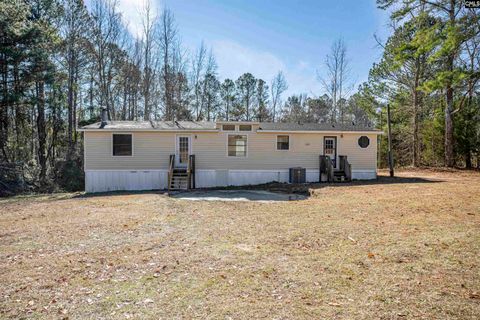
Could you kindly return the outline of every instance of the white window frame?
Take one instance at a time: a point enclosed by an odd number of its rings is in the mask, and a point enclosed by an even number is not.
[[[192,155],[193,155],[193,141],[192,134],[186,133],[188,134],[184,134],[178,133],[179,134],[175,134],[175,147],[174,151],[175,157],[175,166],[177,163],[177,151],[179,146],[178,145],[179,139],[177,138],[182,137],[189,137],[189,156]]]
[[[291,135],[289,134],[277,134],[275,140],[275,150],[278,151],[283,152],[290,151],[291,149]],[[278,137],[281,136],[288,136],[288,149],[278,149]]]
[[[365,135],[361,135],[357,137],[356,141],[356,145],[358,149],[363,150],[369,149],[372,143],[372,139],[367,135],[363,134]],[[369,142],[368,146],[364,148],[359,145],[359,139],[364,136],[367,137],[369,141]]]
[[[134,134],[129,132],[112,132],[111,137],[111,143],[110,147],[111,151],[111,157],[115,158],[120,157],[133,157],[134,155]],[[114,135],[129,135],[131,136],[132,146],[132,151],[131,155],[114,155],[114,150],[113,139]]]
[[[241,159],[245,159],[248,158],[248,153],[249,144],[248,140],[249,140],[248,134],[232,133],[226,135],[226,156],[229,158]],[[231,156],[230,157],[228,148],[229,146],[229,136],[245,136],[246,138],[246,149],[245,156]]]
[[[233,124],[222,124],[221,126],[221,130],[225,132],[236,132],[237,130],[237,125]],[[225,125],[231,125],[233,126],[233,130],[224,130],[223,127]]]
[[[238,126],[238,130],[236,131],[241,132],[252,132],[253,130],[253,126],[250,124],[239,124]],[[248,126],[251,128],[248,130],[241,130],[240,127],[242,126]]]

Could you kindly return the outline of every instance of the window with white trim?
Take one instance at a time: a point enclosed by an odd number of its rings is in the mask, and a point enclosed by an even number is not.
[[[113,156],[132,156],[132,150],[133,152],[132,143],[132,134],[113,134],[112,141],[112,145],[113,149],[112,152]]]
[[[228,138],[228,156],[235,157],[246,157],[247,153],[247,136],[245,135],[229,135]]]
[[[289,150],[289,136],[287,135],[278,135],[277,138],[277,150]]]
[[[225,124],[223,125],[222,126],[222,130],[225,131],[235,131],[235,125],[229,124]]]
[[[366,148],[368,147],[370,143],[370,139],[366,136],[361,136],[358,140],[358,145],[362,148]]]
[[[252,125],[239,125],[239,131],[252,131]]]

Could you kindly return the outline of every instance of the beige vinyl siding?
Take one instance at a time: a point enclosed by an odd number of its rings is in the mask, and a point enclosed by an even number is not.
[[[344,133],[342,138],[339,136],[337,139],[337,151],[338,155],[347,155],[348,162],[352,164],[352,170],[376,170],[377,154],[377,135],[375,134]],[[358,139],[362,136],[367,136],[371,142],[367,148],[361,148],[358,144]]]
[[[167,169],[168,165],[169,155],[175,152],[175,133],[141,132],[120,132],[122,133],[132,133],[133,149],[133,156],[112,156],[112,134],[115,132],[85,132],[85,170],[122,170],[161,169]]]
[[[208,169],[268,170],[281,169],[287,169],[293,166],[300,166],[313,169],[318,167],[318,156],[322,149],[322,137],[318,135],[299,134],[291,135],[289,151],[282,150],[277,152],[276,147],[276,138],[277,134],[269,133],[244,133],[240,132],[231,134],[247,135],[247,157],[231,157],[227,156],[227,137],[229,133],[223,132],[221,133],[211,133],[198,135],[198,139],[194,141],[194,152],[196,156],[197,168]]]
[[[191,149],[196,158],[196,169],[270,170],[285,169],[295,166],[304,167],[308,169],[318,169],[319,163],[319,155],[323,153],[323,140],[324,134],[314,133],[290,133],[290,150],[276,150],[276,141],[277,133],[233,132],[198,132],[192,133],[184,132],[191,136]],[[175,147],[176,133],[166,132],[133,132],[133,157],[112,157],[112,132],[91,132],[85,131],[85,170],[131,170],[154,169],[168,169],[168,163],[169,155],[175,153]],[[337,155],[347,155],[353,170],[367,170],[376,169],[376,134],[366,134],[371,139],[368,148],[363,149],[358,146],[358,138],[363,134],[353,133],[344,133],[342,138],[340,134],[327,134],[337,137]],[[246,157],[228,157],[227,152],[227,134],[244,134],[248,136]]]

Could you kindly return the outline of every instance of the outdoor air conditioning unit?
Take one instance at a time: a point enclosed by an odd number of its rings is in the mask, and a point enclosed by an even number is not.
[[[299,167],[289,168],[289,182],[292,183],[305,183],[306,181],[306,169],[304,168]]]

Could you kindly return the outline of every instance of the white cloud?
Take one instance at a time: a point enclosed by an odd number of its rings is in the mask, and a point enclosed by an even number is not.
[[[311,66],[307,61],[302,60],[298,61],[295,65],[291,66],[286,63],[279,57],[273,53],[244,46],[236,42],[229,40],[219,40],[211,43],[212,48],[217,61],[219,75],[222,79],[229,78],[234,80],[244,73],[248,72],[252,73],[255,77],[263,79],[269,83],[278,71],[283,71],[288,84],[288,89],[284,95],[285,97],[292,94],[306,93],[313,95],[319,95],[320,86],[316,78],[315,67]]]
[[[159,7],[158,3],[154,0],[118,0],[118,8],[121,13],[124,20],[127,24],[129,30],[132,35],[136,37],[140,37],[142,30],[142,13],[143,9],[148,2],[151,7],[153,15],[156,15],[159,11]]]
[[[244,73],[248,72],[252,73],[255,77],[260,78],[269,83],[278,71],[282,71],[288,83],[288,89],[284,94],[285,97],[289,95],[303,93],[314,95],[319,95],[320,86],[316,78],[315,66],[313,66],[307,61],[301,60],[292,65],[288,64],[277,55],[271,52],[250,47],[228,39],[212,41],[206,44],[212,47],[218,66],[219,75],[222,80],[228,78],[235,80]],[[130,32],[137,37],[141,35],[142,27],[142,10],[145,1],[150,1],[154,13],[157,13],[160,6],[155,0],[118,0],[118,7],[121,12]]]
[[[213,51],[219,67],[219,72],[222,77],[227,78],[235,79],[245,72],[250,72],[255,76],[266,80],[270,79],[280,70],[284,70],[286,67],[284,63],[277,57],[271,53],[264,51],[260,51],[240,45],[239,43],[229,40],[222,40],[220,41],[214,41],[212,44]]]

